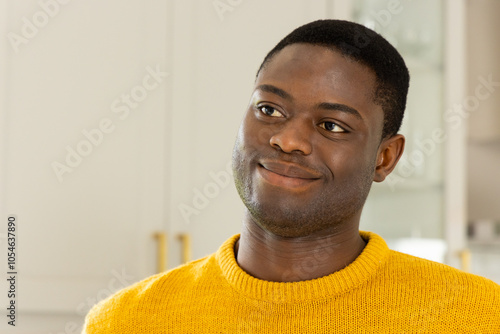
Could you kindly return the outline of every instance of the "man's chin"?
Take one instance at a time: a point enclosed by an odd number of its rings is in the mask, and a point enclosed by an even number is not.
[[[310,236],[325,228],[325,226],[321,226],[313,219],[308,218],[307,215],[304,215],[304,211],[286,210],[281,209],[267,210],[261,207],[257,208],[254,207],[249,210],[253,222],[266,232],[274,236],[282,238],[301,238]]]

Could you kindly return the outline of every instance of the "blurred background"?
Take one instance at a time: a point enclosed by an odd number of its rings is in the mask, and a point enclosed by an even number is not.
[[[232,146],[251,93],[256,71],[266,53],[283,37],[298,26],[316,19],[333,18],[354,20],[381,33],[404,55],[412,76],[406,116],[401,132],[407,137],[406,153],[391,178],[373,187],[363,213],[361,228],[381,234],[392,248],[438,261],[500,282],[500,58],[499,21],[500,1],[496,0],[252,0],[129,0],[125,1],[5,0],[1,2],[0,84],[1,124],[0,161],[0,264],[4,275],[8,273],[8,219],[16,221],[16,327],[8,326],[5,315],[0,324],[1,333],[79,333],[86,313],[93,304],[122,288],[155,273],[215,252],[223,241],[240,230],[243,207],[234,187],[230,166]],[[8,281],[0,280],[0,306],[8,307]]]

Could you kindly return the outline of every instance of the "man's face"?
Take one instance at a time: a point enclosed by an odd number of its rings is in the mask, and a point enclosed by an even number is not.
[[[233,154],[233,164],[236,186],[252,220],[266,230],[276,235],[286,237],[297,237],[327,234],[347,228],[356,228],[366,198],[373,180],[383,124],[383,111],[373,100],[376,84],[375,74],[366,66],[344,57],[340,54],[324,47],[306,44],[293,44],[278,52],[259,73],[251,100],[238,135]]]

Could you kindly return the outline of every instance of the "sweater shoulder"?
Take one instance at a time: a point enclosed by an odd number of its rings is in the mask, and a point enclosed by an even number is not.
[[[148,277],[125,288],[115,293],[109,297],[101,301],[90,310],[86,317],[84,329],[86,334],[97,333],[104,329],[108,329],[121,330],[122,333],[129,333],[124,329],[133,327],[134,318],[129,316],[133,314],[137,317],[145,316],[150,313],[154,313],[164,307],[168,307],[170,302],[180,298],[182,299],[181,295],[193,289],[208,277],[215,275],[218,269],[215,262],[214,255],[211,255],[185,264],[165,272]],[[141,310],[146,310],[145,314],[141,315]],[[127,324],[122,323],[126,318]]]
[[[447,265],[406,254],[391,250],[387,268],[387,270],[394,274],[402,280],[411,282],[411,284],[427,286],[431,284],[450,296],[457,295],[457,297],[467,299],[480,299],[483,301],[488,301],[493,305],[500,309],[500,285],[486,278],[474,274],[468,273]]]
[[[438,277],[443,276],[447,277],[451,275],[463,278],[469,280],[487,281],[491,282],[493,286],[500,287],[500,286],[492,281],[480,276],[463,271],[445,264],[429,260],[415,256],[392,250],[390,250],[390,254],[389,263],[392,264],[394,268],[413,270],[433,276]]]

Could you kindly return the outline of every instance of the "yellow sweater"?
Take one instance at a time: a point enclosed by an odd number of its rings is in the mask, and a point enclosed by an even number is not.
[[[235,236],[226,241],[215,254],[166,272],[150,277],[123,290],[96,305],[88,314],[85,327],[87,334],[102,333],[336,333],[500,333],[500,286],[487,279],[465,273],[447,266],[390,250],[382,238],[373,233],[361,232],[362,237],[369,243],[355,261],[342,270],[318,279],[291,283],[268,282],[251,277],[240,268],[235,260],[233,246],[239,236]]]

